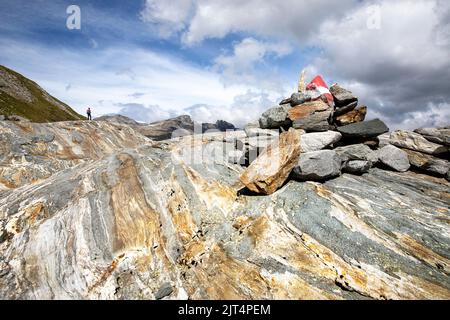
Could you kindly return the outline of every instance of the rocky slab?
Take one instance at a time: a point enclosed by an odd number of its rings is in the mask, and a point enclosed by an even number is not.
[[[0,192],[0,299],[186,299],[194,300],[217,299],[445,299],[450,299],[450,234],[448,221],[450,202],[448,196],[450,181],[409,171],[401,173],[373,168],[361,176],[346,173],[324,183],[290,181],[269,197],[239,194],[241,166],[206,157],[199,162],[196,158],[210,154],[205,150],[221,148],[227,139],[218,135],[206,139],[190,136],[156,143],[148,142],[135,147],[120,148],[120,138],[102,126],[95,126],[96,139],[108,139],[110,144],[119,146],[115,152],[55,173],[43,180]],[[18,131],[14,139],[25,141],[26,131]],[[9,139],[0,145],[3,150],[11,150]],[[73,130],[73,124],[58,124]]]
[[[301,151],[306,152],[317,151],[325,148],[326,147],[336,143],[341,139],[341,134],[337,132],[333,131],[327,131],[325,132],[320,132],[306,133],[301,135],[300,138]]]
[[[273,194],[285,182],[293,168],[297,163],[300,152],[299,134],[292,128],[287,132],[283,132],[280,136],[278,142],[268,146],[260,156],[254,161],[250,165],[240,176],[240,181],[250,190],[257,193],[268,194]]]
[[[435,143],[447,146],[450,146],[450,128],[420,128],[413,131],[420,134],[428,140]]]
[[[355,123],[336,128],[344,137],[355,138],[370,138],[378,136],[384,133],[389,131],[389,128],[382,121],[378,119],[373,120]]]
[[[407,149],[403,149],[407,153],[410,164],[414,167],[436,175],[445,176],[450,169],[450,162],[442,159],[437,158],[433,156],[419,152],[414,151]]]
[[[367,107],[363,106],[362,106],[341,115],[338,115],[335,120],[336,124],[343,126],[343,125],[347,125],[353,123],[360,122],[364,121],[367,111]]]
[[[426,139],[420,134],[414,132],[403,130],[397,130],[391,133],[389,142],[393,145],[404,148],[432,155],[445,153],[449,151],[449,147],[444,146],[430,141]]]

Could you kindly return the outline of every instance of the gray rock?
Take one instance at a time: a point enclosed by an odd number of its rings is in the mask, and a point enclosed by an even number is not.
[[[446,180],[450,181],[450,170],[449,170],[446,175],[446,177],[445,175]]]
[[[321,150],[301,154],[297,165],[292,172],[292,177],[297,180],[302,181],[310,180],[313,181],[322,181],[339,176],[341,172],[341,159],[334,150]]]
[[[393,145],[400,147],[433,155],[440,154],[448,152],[450,148],[427,140],[420,134],[414,132],[403,130],[397,130],[391,133],[389,142]]]
[[[420,134],[428,140],[435,143],[443,145],[450,146],[450,128],[420,128],[413,131]]]
[[[246,126],[244,129],[245,132],[248,137],[265,136],[279,136],[279,130],[277,129],[262,129],[258,127],[250,127]]]
[[[389,131],[389,128],[382,121],[378,119],[374,119],[369,121],[354,123],[344,126],[336,128],[344,137],[359,138],[369,138],[378,136],[384,133]]]
[[[430,155],[414,151],[406,149],[403,150],[408,154],[409,161],[412,166],[430,173],[436,175],[445,176],[450,169],[450,162],[442,159],[440,159]]]
[[[334,151],[338,154],[341,159],[342,163],[350,160],[368,160],[368,156],[373,152],[369,147],[363,144],[354,144],[356,145],[351,145],[335,148]]]
[[[324,111],[320,112],[317,112],[307,117],[300,119],[294,121],[292,125],[295,129],[302,129],[309,132],[316,132],[327,131],[333,128],[329,123],[329,120],[331,116],[331,111]]]
[[[378,136],[377,137],[377,138],[379,142],[379,148],[381,148],[389,144],[390,138],[390,133],[388,132],[386,133],[384,133]]]
[[[288,117],[288,109],[291,107],[288,105],[282,105],[271,108],[263,113],[259,120],[260,128],[265,129],[276,129],[284,126],[288,126],[291,124],[291,120]]]
[[[336,108],[333,113],[334,117],[336,117],[344,114],[353,110],[357,107],[358,103],[358,101],[354,101],[344,106]]]
[[[325,132],[320,132],[306,133],[301,135],[300,138],[301,151],[306,152],[317,151],[323,149],[328,146],[337,142],[341,139],[342,135],[338,132],[332,131],[327,131]]]
[[[399,148],[392,145],[387,145],[377,151],[378,155],[379,161],[390,168],[400,172],[406,172],[410,167],[410,165],[407,153]]]
[[[290,101],[291,102],[289,102],[291,106],[296,106],[304,103],[311,100],[311,96],[303,93],[293,93],[291,96]]]
[[[341,87],[337,84],[334,85],[330,87],[330,91],[333,96],[336,107],[340,107],[345,106],[349,104],[358,100],[356,96],[355,96],[349,91]]]
[[[360,174],[368,172],[372,165],[371,161],[359,160],[351,160],[349,161],[344,163],[342,170],[344,172],[346,172],[354,174]]]

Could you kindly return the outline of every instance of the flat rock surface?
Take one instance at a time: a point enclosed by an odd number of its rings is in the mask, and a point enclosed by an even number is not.
[[[420,128],[413,131],[420,134],[424,137],[429,141],[448,146],[450,146],[450,128]]]
[[[426,139],[420,134],[414,132],[403,130],[397,130],[391,133],[389,142],[394,145],[399,147],[421,152],[429,154],[439,154],[447,152],[450,150],[450,148],[430,141]]]
[[[378,136],[384,133],[389,131],[389,128],[382,121],[378,119],[367,121],[349,124],[338,128],[337,129],[342,135],[346,137],[359,138],[369,138]]]
[[[412,172],[400,173],[373,168],[360,176],[345,174],[324,183],[290,181],[272,195],[260,196],[237,193],[243,187],[239,180],[242,168],[218,157],[213,160],[211,153],[229,142],[217,135],[202,139],[192,136],[156,143],[144,143],[137,147],[121,148],[120,135],[116,136],[101,126],[92,131],[117,148],[108,154],[53,173],[45,179],[0,191],[0,299],[361,299],[450,299],[450,181]],[[1,145],[8,158],[14,143],[9,140]],[[16,140],[27,139],[26,131],[19,130],[14,136]],[[55,142],[59,139],[55,128]],[[68,128],[77,131],[71,123]]]
[[[301,151],[306,152],[317,151],[337,142],[341,139],[341,134],[337,132],[333,131],[328,131],[324,132],[317,132],[301,134],[300,139]]]
[[[404,149],[408,156],[409,161],[412,166],[430,173],[445,176],[450,169],[450,162],[442,159],[440,159],[430,155],[414,151],[406,149]]]

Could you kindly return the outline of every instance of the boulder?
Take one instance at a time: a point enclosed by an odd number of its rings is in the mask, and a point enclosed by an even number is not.
[[[342,162],[346,162],[350,160],[368,160],[368,155],[372,153],[373,151],[367,146],[363,144],[354,144],[356,145],[351,145],[335,148],[334,150],[338,155],[341,159]]]
[[[368,121],[355,123],[336,128],[344,137],[359,138],[369,138],[378,136],[384,133],[389,131],[389,128],[382,121],[378,119]]]
[[[445,176],[450,169],[450,162],[442,159],[437,158],[433,156],[415,151],[405,149],[403,150],[407,153],[410,164],[414,167],[436,175]]]
[[[319,112],[324,111],[329,111],[332,109],[326,103],[319,99],[320,100],[316,100],[304,103],[291,108],[288,111],[288,118],[293,121],[294,121],[307,118],[312,115]]]
[[[428,140],[435,143],[447,146],[450,146],[450,128],[422,128],[414,130],[415,133],[419,133],[420,134]]]
[[[331,111],[324,111],[322,112],[318,112],[308,117],[303,119],[299,119],[293,122],[292,126],[296,129],[302,129],[308,132],[317,132],[326,131],[334,129],[334,127],[328,123],[331,116]]]
[[[319,99],[320,100],[311,101],[291,108],[288,112],[288,118],[293,121],[293,127],[297,129],[303,129],[307,131],[326,131],[330,129],[329,120],[331,116],[332,110],[326,103]]]
[[[363,107],[359,107],[356,109],[336,117],[335,123],[342,126],[347,125],[353,123],[360,122],[364,121],[367,111],[367,107],[365,106],[361,106]]]
[[[341,162],[340,158],[334,150],[321,150],[301,154],[297,165],[292,172],[292,177],[297,180],[302,181],[310,180],[313,181],[323,181],[340,175],[341,169]]]
[[[341,135],[339,132],[331,131],[327,131],[325,132],[320,132],[306,133],[301,135],[300,138],[301,151],[306,152],[317,151],[337,142],[341,139]]]
[[[450,170],[449,170],[446,175],[446,177],[445,175],[446,180],[450,181]]]
[[[341,87],[337,84],[335,84],[330,87],[330,91],[333,96],[336,107],[340,108],[339,107],[347,105],[358,100],[356,96],[355,96],[349,91]]]
[[[311,100],[311,96],[308,95],[303,93],[293,93],[290,98],[289,102],[291,106],[296,106],[302,104]]]
[[[351,160],[349,161],[344,163],[342,170],[344,172],[355,174],[361,174],[367,172],[368,172],[372,165],[371,161],[359,160]]]
[[[399,147],[433,155],[440,154],[444,153],[449,151],[449,147],[443,146],[427,140],[421,135],[417,133],[409,131],[403,130],[397,130],[392,132],[390,136],[390,142],[391,144]]]
[[[274,143],[267,147],[263,153],[254,161],[250,165],[240,176],[240,181],[250,190],[257,193],[267,194],[271,194],[281,187],[288,177],[290,173],[297,163],[300,153],[300,146],[299,135],[294,129],[290,128],[288,132],[283,132],[278,139],[278,143]]]
[[[404,151],[392,145],[387,145],[377,151],[379,161],[390,168],[396,171],[403,172],[407,171],[410,167],[409,159],[408,158],[408,154]]]
[[[291,124],[291,120],[288,117],[288,111],[290,108],[290,106],[285,104],[285,105],[276,106],[264,112],[259,120],[260,128],[265,129],[276,129],[284,126],[288,126]]]
[[[359,102],[355,101],[350,103],[349,104],[335,109],[334,112],[334,116],[336,117],[344,114],[349,112],[353,110],[357,107],[358,103]]]

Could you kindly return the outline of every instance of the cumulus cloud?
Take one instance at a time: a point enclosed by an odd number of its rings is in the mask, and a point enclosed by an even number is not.
[[[321,73],[332,83],[336,81],[348,87],[360,96],[361,102],[369,106],[368,118],[380,117],[391,125],[411,128],[414,118],[426,117],[441,112],[441,118],[445,117],[450,100],[450,94],[447,89],[450,78],[450,62],[448,58],[450,50],[450,5],[446,0],[354,1],[350,0],[333,3],[324,0],[314,1],[289,0],[285,1],[257,0],[242,1],[234,0],[193,0],[180,16],[182,27],[175,27],[180,34],[180,41],[191,47],[213,38],[223,38],[229,35],[246,34],[245,38],[234,44],[230,52],[221,54],[213,60],[213,70],[219,73],[224,84],[236,82],[281,92],[285,90],[274,72],[267,65],[269,55],[281,56],[270,43],[290,43],[290,48],[316,49],[318,54],[308,68],[308,74]],[[176,26],[181,22],[165,21]],[[162,11],[171,9],[165,6]]]
[[[157,105],[153,105],[145,106],[144,104],[136,103],[118,103],[117,106],[121,108],[119,110],[117,113],[128,117],[140,122],[150,123],[170,118],[175,116],[177,112],[172,110],[164,109]]]
[[[268,75],[267,69],[273,68],[265,68],[263,75],[254,68],[261,65],[268,56],[273,56],[279,58],[291,53],[293,48],[287,43],[277,43],[260,41],[250,37],[242,40],[234,45],[232,54],[223,54],[217,57],[214,61],[214,65],[213,69],[221,74],[225,84],[240,82],[248,84],[257,84],[263,88],[269,88],[273,89],[280,86],[280,84],[277,85],[273,75]]]
[[[184,113],[189,114],[196,122],[214,122],[220,119],[233,123],[237,127],[243,128],[247,123],[257,121],[260,114],[270,107],[273,106],[280,97],[271,95],[265,92],[256,92],[249,90],[245,93],[241,94],[235,96],[232,103],[227,105],[196,104],[184,109]]]
[[[449,44],[442,41],[436,41],[442,30],[441,26],[449,24],[442,12],[448,12],[449,5],[433,1],[384,1],[377,4],[381,20],[379,28],[367,28],[368,12],[364,7],[351,12],[345,19],[330,20],[323,24],[317,37],[319,44],[323,49],[323,54],[314,61],[315,68],[324,72],[331,78],[339,80],[359,95],[362,100],[369,105],[370,112],[381,116],[395,126],[411,127],[415,121],[410,121],[411,117],[417,118],[421,111],[424,117],[437,112],[439,108],[447,108],[450,101],[448,89],[450,78]]]
[[[141,19],[146,22],[153,24],[161,37],[165,38],[169,37],[185,28],[185,23],[186,23],[193,4],[193,0],[173,0],[169,1],[151,0],[146,0],[144,8],[140,14]]]

